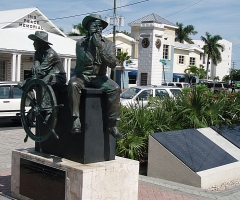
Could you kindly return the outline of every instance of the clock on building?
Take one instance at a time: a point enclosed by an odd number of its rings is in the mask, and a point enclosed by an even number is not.
[[[159,49],[161,46],[161,40],[158,38],[155,43],[157,49]]]
[[[143,48],[147,48],[150,44],[150,42],[148,38],[143,38],[142,42],[142,46]]]

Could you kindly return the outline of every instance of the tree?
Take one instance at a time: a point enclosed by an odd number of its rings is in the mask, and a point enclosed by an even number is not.
[[[235,81],[240,81],[240,70],[235,69],[231,69],[231,74],[230,72],[231,78],[234,82]]]
[[[185,28],[182,23],[178,23],[177,21],[176,25],[178,26],[178,29],[175,30],[175,41],[177,42],[184,43],[184,41],[189,42],[187,43],[192,44],[194,43],[190,37],[188,36],[190,35],[194,35],[198,33],[198,32],[194,30],[194,26],[192,25],[187,25]]]
[[[116,30],[116,33],[122,33],[126,35],[131,37],[131,34],[125,30],[121,31]]]
[[[215,66],[216,65],[222,61],[220,49],[223,53],[225,47],[217,42],[223,38],[219,35],[210,36],[212,35],[207,32],[206,33],[206,38],[202,36],[201,35],[201,40],[204,41],[205,45],[203,47],[204,52],[205,56],[207,53],[207,60],[206,75],[207,80],[208,78],[209,62],[210,58]]]
[[[84,29],[81,23],[80,23],[76,25],[73,25],[73,28],[79,31],[79,33],[72,32],[68,33],[68,36],[86,36],[87,34],[87,30]]]
[[[125,88],[124,85],[124,72],[125,68],[124,66],[124,62],[127,61],[130,63],[132,61],[128,60],[130,59],[130,55],[129,57],[128,52],[126,52],[118,51],[116,57],[121,67],[122,81],[123,90]]]
[[[204,66],[202,65],[200,65],[199,70],[199,75],[198,73],[199,79],[205,79],[206,77],[206,71],[204,70]]]
[[[231,80],[231,76],[229,75],[225,75],[222,79],[222,81],[227,82],[229,82]]]
[[[190,66],[192,65],[188,66],[189,67],[185,69],[184,72],[184,73],[188,74],[189,78],[189,82],[192,83],[192,78],[194,77],[190,75],[197,75],[198,77],[199,72],[199,68],[195,66]]]

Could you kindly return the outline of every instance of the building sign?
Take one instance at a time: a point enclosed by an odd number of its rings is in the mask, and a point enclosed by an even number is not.
[[[34,29],[43,30],[42,26],[40,25],[38,19],[37,21],[37,16],[33,15],[27,15],[26,18],[25,18],[22,20],[24,21],[19,23],[19,27],[27,28],[30,29]]]

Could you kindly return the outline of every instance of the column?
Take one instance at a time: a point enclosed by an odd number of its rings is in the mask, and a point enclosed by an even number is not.
[[[71,58],[68,59],[67,70],[67,83],[70,79],[71,73]]]
[[[16,68],[17,66],[16,71],[16,81],[20,81],[20,77],[21,67],[21,54],[18,54],[17,57],[17,63]]]
[[[16,57],[17,55],[16,54],[12,54],[12,58],[11,73],[11,81],[15,81],[16,79]]]
[[[63,66],[66,73],[67,73],[67,58],[64,58],[63,62]]]

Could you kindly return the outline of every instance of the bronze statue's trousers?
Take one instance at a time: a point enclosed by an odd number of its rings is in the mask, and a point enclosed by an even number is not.
[[[79,109],[80,105],[81,89],[85,87],[96,88],[101,89],[107,96],[107,108],[108,126],[113,126],[117,123],[115,122],[120,119],[120,89],[118,84],[104,75],[105,76],[90,76],[82,75],[81,77],[77,77],[75,76],[71,78],[68,84],[68,92],[71,111],[74,118],[79,118],[80,116]]]

